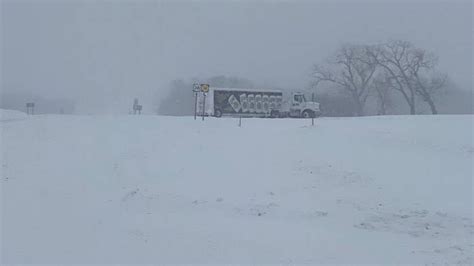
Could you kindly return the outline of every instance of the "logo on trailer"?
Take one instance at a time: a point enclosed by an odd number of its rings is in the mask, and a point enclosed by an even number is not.
[[[235,112],[239,112],[239,111],[241,108],[242,107],[241,104],[234,95],[231,95],[228,100],[229,103]]]
[[[271,111],[280,108],[282,99],[281,93],[275,92],[263,92],[263,93],[238,90],[233,91],[231,90],[220,90],[218,89],[214,91],[213,100],[215,110],[218,110],[224,114],[244,113],[249,114],[270,114]]]

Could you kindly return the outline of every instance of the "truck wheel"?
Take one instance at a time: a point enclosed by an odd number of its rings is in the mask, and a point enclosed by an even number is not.
[[[308,110],[304,110],[306,111],[303,111],[302,116],[304,118],[311,118],[313,116],[313,112]]]
[[[278,118],[279,116],[279,112],[277,111],[272,110],[270,114],[270,117],[273,118]]]
[[[215,117],[221,117],[222,115],[222,111],[219,109],[215,109],[214,114]]]

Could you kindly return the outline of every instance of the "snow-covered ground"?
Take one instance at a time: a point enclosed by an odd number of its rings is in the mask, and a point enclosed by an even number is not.
[[[7,117],[9,112],[3,112],[0,124],[2,161],[1,183],[2,187],[2,263],[322,263],[424,263],[473,264],[473,116],[407,116],[348,118],[320,118],[312,128],[310,120],[292,119],[244,119],[240,128],[236,118],[208,119],[204,122],[187,117],[131,116],[68,116],[52,115]]]
[[[0,109],[0,122],[5,122],[18,120],[27,118],[27,114],[19,111],[14,110],[10,110]]]

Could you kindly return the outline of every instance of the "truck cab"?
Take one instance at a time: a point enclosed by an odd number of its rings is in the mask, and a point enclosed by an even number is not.
[[[289,110],[288,115],[291,117],[301,117],[306,118],[317,117],[321,115],[321,112],[319,107],[319,103],[310,101],[307,101],[304,94],[299,92],[293,92],[295,93],[291,93],[291,95],[289,103]]]

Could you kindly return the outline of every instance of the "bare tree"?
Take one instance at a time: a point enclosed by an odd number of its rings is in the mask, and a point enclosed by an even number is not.
[[[416,104],[415,98],[416,94],[408,73],[409,69],[409,65],[411,61],[410,50],[412,46],[409,42],[401,41],[390,41],[390,42],[367,49],[367,53],[371,56],[372,60],[376,61],[391,77],[391,87],[400,92],[403,96],[410,108],[410,114],[415,114],[416,112],[415,104]]]
[[[377,114],[380,115],[386,115],[387,113],[388,108],[391,106],[392,102],[390,91],[391,91],[391,83],[392,85],[390,78],[382,72],[375,77],[373,83],[374,90],[374,94],[377,100]]]
[[[368,56],[366,46],[358,45],[344,45],[336,51],[335,55],[328,62],[326,66],[315,65],[313,71],[314,84],[317,85],[322,82],[330,82],[336,84],[345,90],[345,92],[349,94],[353,101],[355,106],[357,116],[361,116],[364,115],[364,107],[370,92],[372,78],[376,70],[377,62],[370,56]]]
[[[414,86],[416,93],[422,100],[428,104],[431,110],[432,114],[437,114],[438,112],[435,104],[433,99],[434,95],[438,93],[445,85],[447,80],[447,75],[434,73],[433,70],[437,63],[437,58],[433,54],[425,52],[424,50],[418,49],[414,51],[414,58],[413,62],[410,66],[410,72],[412,77],[414,81]]]
[[[417,83],[417,93],[421,98],[424,101],[428,104],[431,110],[432,114],[438,114],[436,106],[433,99],[433,96],[438,93],[441,89],[445,87],[448,78],[446,74],[439,74],[439,76],[433,76],[430,78],[422,78],[417,75],[416,77]]]
[[[380,45],[367,48],[367,52],[374,61],[385,70],[385,72],[390,78],[390,82],[389,86],[402,94],[410,109],[410,114],[416,114],[416,99],[418,95],[421,99],[429,104],[433,114],[437,113],[436,107],[433,100],[433,94],[441,88],[444,83],[443,79],[434,78],[430,80],[425,77],[425,74],[433,70],[437,62],[437,58],[431,53],[416,47],[409,42],[397,40]]]

